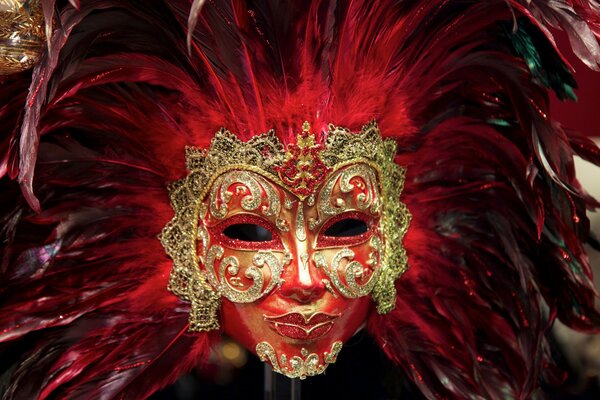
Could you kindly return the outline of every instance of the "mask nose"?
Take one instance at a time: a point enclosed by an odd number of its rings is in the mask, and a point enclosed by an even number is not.
[[[325,285],[321,278],[313,261],[307,252],[302,252],[292,262],[293,264],[289,274],[284,277],[285,281],[280,290],[281,296],[291,299],[301,304],[308,304],[322,297],[326,290]]]
[[[304,204],[299,201],[293,220],[293,238],[290,244],[293,255],[292,262],[288,269],[284,273],[284,282],[280,290],[281,296],[292,300],[301,304],[307,304],[315,301],[324,295],[326,288],[321,275],[317,269],[313,258],[314,253],[309,236],[304,215]]]

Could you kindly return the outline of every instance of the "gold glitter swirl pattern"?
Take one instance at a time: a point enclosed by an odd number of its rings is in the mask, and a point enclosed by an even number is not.
[[[8,75],[29,69],[38,61],[44,46],[45,37],[43,16],[39,0],[0,0],[0,75]]]
[[[225,173],[217,178],[212,187],[209,201],[211,214],[214,218],[221,219],[225,217],[229,211],[227,205],[234,194],[228,190],[233,184],[242,184],[236,188],[240,194],[245,194],[241,202],[242,208],[247,211],[252,211],[257,209],[260,205],[262,201],[262,195],[261,186],[255,174],[251,174],[246,171],[236,171],[238,170]],[[263,188],[269,187],[274,191],[268,184],[262,184]],[[272,211],[270,206],[267,212]],[[274,197],[278,198],[276,192]]]
[[[288,360],[287,355],[283,354],[278,358],[273,346],[267,342],[259,342],[256,347],[256,352],[261,361],[268,361],[271,365],[274,371],[282,374],[290,378],[297,378],[304,379],[309,376],[313,376],[323,373],[329,364],[335,363],[338,355],[342,347],[342,341],[335,341],[332,345],[330,352],[324,352],[323,357],[324,363],[321,363],[319,355],[315,353],[310,353],[304,348],[300,349],[302,357],[298,356],[294,356]]]
[[[276,286],[280,286],[283,282],[281,277],[285,263],[289,262],[286,257],[282,262],[273,252],[265,251],[259,251],[253,258],[253,265],[245,268],[244,276],[253,282],[251,286],[246,289],[242,289],[244,285],[241,283],[241,279],[237,276],[240,271],[240,267],[238,259],[233,256],[225,257],[220,263],[217,269],[215,263],[224,255],[224,248],[218,245],[214,245],[209,248],[206,258],[206,266],[208,280],[212,286],[217,290],[219,294],[236,303],[250,303],[259,299],[272,291]],[[263,291],[264,281],[264,267],[270,269],[270,282]],[[219,276],[214,272],[219,270]]]
[[[207,264],[210,251],[201,219],[207,214],[206,198],[210,196],[208,210],[217,220],[227,214],[227,203],[233,194],[228,190],[236,181],[244,187],[235,189],[248,192],[241,202],[245,210],[255,210],[262,204],[261,187],[270,202],[260,210],[265,215],[278,215],[282,205],[279,196],[269,192],[270,185],[261,181],[262,176],[294,193],[279,177],[278,170],[285,160],[286,150],[273,131],[257,136],[245,143],[224,128],[215,134],[208,149],[186,147],[186,163],[189,175],[169,186],[170,200],[176,216],[162,230],[160,239],[167,253],[173,260],[168,289],[191,303],[190,330],[209,330],[218,328],[217,311],[220,304],[220,294],[216,288],[220,287],[238,290],[240,281],[231,278],[226,285],[208,276],[200,267],[200,263]],[[359,176],[366,185],[374,187],[356,197],[357,208],[366,209],[373,214],[381,213],[379,242],[370,257],[372,262],[379,258],[378,274],[369,284],[372,288],[371,295],[379,313],[386,313],[394,308],[396,293],[394,282],[407,268],[407,259],[402,240],[409,226],[411,215],[400,199],[405,179],[405,170],[394,162],[396,143],[392,140],[383,140],[375,121],[363,126],[360,133],[353,133],[346,129],[330,125],[326,142],[318,155],[331,172],[320,191],[330,191],[341,176],[340,188],[343,192],[352,190],[354,176]],[[321,196],[315,200],[315,192],[306,197],[308,203],[327,208],[325,214],[336,214],[343,205]],[[362,293],[363,289],[356,282],[362,270],[350,262],[351,268],[347,269],[348,290]],[[234,278],[237,265],[231,260],[222,260],[220,266]],[[278,220],[276,226],[281,231],[289,231],[288,221]],[[259,265],[255,262],[246,271],[251,279],[258,276],[251,271]],[[288,209],[296,200],[286,198],[283,205]],[[285,260],[276,265],[266,260],[268,267],[276,270]],[[307,223],[309,229],[313,229],[317,222],[311,219]],[[279,283],[272,279],[270,285]],[[201,243],[198,250],[197,241]]]
[[[373,271],[367,282],[359,283],[359,279],[363,278],[365,274],[365,266],[359,262],[353,260],[356,254],[351,249],[344,248],[338,251],[334,256],[331,262],[331,266],[328,266],[325,258],[321,252],[316,252],[313,257],[317,267],[323,270],[329,279],[333,287],[343,296],[347,298],[357,298],[369,294],[377,283],[381,272],[381,268],[377,268],[377,255],[380,251],[381,242],[378,238],[373,237],[370,242],[371,247],[373,251],[370,254],[370,260]],[[344,284],[339,274],[342,270],[347,284]]]
[[[342,193],[350,193],[355,187],[351,180],[358,177],[360,182],[355,184],[361,185],[362,191],[353,200],[353,206],[360,210],[364,210],[368,209],[373,214],[379,213],[379,205],[377,201],[380,197],[376,174],[376,166],[358,162],[355,164],[347,165],[343,164],[325,183],[318,196],[318,208],[320,217],[331,216],[339,214],[347,210],[348,206],[344,199],[336,198],[332,195],[335,185],[339,182],[340,189]]]

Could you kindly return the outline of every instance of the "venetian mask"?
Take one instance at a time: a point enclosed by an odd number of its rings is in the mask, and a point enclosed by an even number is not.
[[[378,313],[386,313],[394,307],[396,293],[394,283],[407,267],[402,241],[411,216],[399,199],[404,179],[404,170],[394,163],[395,142],[382,140],[377,124],[373,122],[356,133],[330,125],[325,144],[317,144],[306,122],[295,143],[285,148],[272,131],[245,142],[223,129],[216,134],[209,149],[187,148],[188,177],[172,184],[170,191],[175,217],[163,230],[161,238],[167,252],[174,260],[169,289],[191,304],[190,329],[200,331],[222,328],[228,334],[272,366],[274,370],[293,378],[301,378],[322,373],[328,364],[333,363],[343,344],[364,325],[374,302]]]

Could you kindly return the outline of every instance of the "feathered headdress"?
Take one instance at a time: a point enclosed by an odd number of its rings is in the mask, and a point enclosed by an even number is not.
[[[291,142],[305,119],[318,131],[329,122],[358,131],[368,120],[377,120],[383,136],[397,140],[397,162],[408,170],[402,199],[414,217],[404,241],[410,269],[397,281],[396,309],[386,315],[372,313],[367,329],[386,355],[411,378],[427,398],[529,398],[553,373],[546,335],[555,317],[578,330],[596,331],[600,323],[590,269],[583,247],[590,229],[584,210],[599,205],[581,189],[574,175],[573,154],[600,165],[600,151],[585,137],[563,131],[548,115],[548,91],[553,90],[563,99],[572,98],[575,85],[568,66],[553,44],[552,28],[566,29],[575,52],[590,68],[600,69],[600,6],[594,0],[328,1],[84,1],[58,2],[42,0],[48,43],[35,69],[2,78],[0,112],[1,240],[0,333],[4,398],[141,398],[170,383],[205,356],[216,334],[188,332],[188,304],[166,290],[171,263],[156,237],[172,215],[166,185],[184,175],[184,146],[206,147],[215,131],[224,126],[245,140],[273,128],[283,143]]]

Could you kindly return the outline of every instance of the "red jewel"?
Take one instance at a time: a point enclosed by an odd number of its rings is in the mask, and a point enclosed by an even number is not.
[[[330,170],[323,162],[320,158],[320,154],[323,150],[323,146],[315,143],[315,139],[314,135],[310,133],[310,126],[305,121],[302,133],[297,136],[297,144],[290,144],[288,147],[285,162],[280,166],[274,168],[279,174],[280,179],[288,186],[293,193],[302,198],[308,197],[323,180],[326,175]]]

